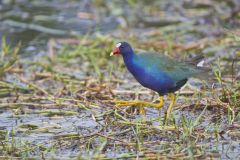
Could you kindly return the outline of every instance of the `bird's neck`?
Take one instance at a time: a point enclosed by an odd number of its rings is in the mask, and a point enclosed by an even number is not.
[[[133,59],[134,59],[135,55],[135,53],[131,50],[130,52],[123,54],[122,53],[123,59],[126,65],[130,65],[131,64]]]
[[[122,54],[124,62],[127,63],[125,62],[129,62],[134,58],[135,54],[132,49],[131,51],[130,51],[127,53]]]

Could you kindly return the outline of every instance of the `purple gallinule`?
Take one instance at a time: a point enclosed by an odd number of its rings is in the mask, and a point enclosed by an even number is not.
[[[179,62],[168,57],[164,55],[155,53],[141,53],[135,54],[132,48],[129,43],[125,42],[119,42],[113,50],[111,55],[116,55],[121,54],[123,58],[125,65],[129,71],[141,85],[152,90],[157,92],[160,97],[160,101],[158,104],[141,101],[122,101],[114,100],[113,102],[117,103],[118,106],[133,106],[139,105],[141,109],[140,108],[140,113],[145,113],[143,106],[151,106],[157,108],[163,108],[163,96],[169,94],[171,98],[171,103],[167,111],[166,118],[168,118],[171,112],[176,100],[174,92],[180,89],[188,80],[188,78],[198,75],[205,72],[205,69],[201,67],[196,65],[196,63],[191,62]]]

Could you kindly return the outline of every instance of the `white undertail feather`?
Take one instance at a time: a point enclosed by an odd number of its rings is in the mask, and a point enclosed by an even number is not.
[[[197,64],[197,67],[203,67],[203,66],[205,62],[206,61],[202,60]]]

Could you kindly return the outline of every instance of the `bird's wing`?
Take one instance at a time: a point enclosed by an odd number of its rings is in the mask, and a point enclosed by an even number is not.
[[[170,58],[170,57],[156,53],[139,53],[138,56],[143,66],[151,66],[151,69],[154,70],[159,70],[166,73],[172,80],[176,83],[180,81],[188,78],[202,72],[202,70],[191,64],[182,62],[179,62]]]

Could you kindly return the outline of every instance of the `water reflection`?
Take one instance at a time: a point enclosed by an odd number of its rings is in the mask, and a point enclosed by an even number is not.
[[[114,17],[110,15],[101,16],[95,11],[96,9],[92,2],[84,0],[74,1],[55,0],[49,1],[44,0],[40,1],[20,0],[10,1],[4,0],[6,1],[0,1],[0,37],[6,36],[7,41],[12,43],[16,43],[20,41],[25,45],[29,42],[34,40],[39,36],[49,37],[56,36],[75,36],[82,35],[88,33],[94,33],[95,31],[106,32],[116,28],[118,23]]]

